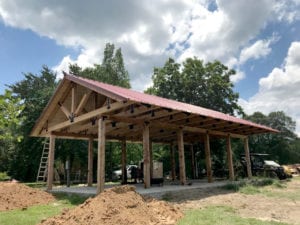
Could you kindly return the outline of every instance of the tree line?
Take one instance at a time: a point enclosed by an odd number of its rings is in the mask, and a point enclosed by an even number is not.
[[[277,134],[263,134],[251,136],[249,141],[250,151],[271,154],[273,159],[284,164],[300,162],[300,142],[295,132],[296,122],[283,112],[273,112],[267,115],[257,111],[251,115],[246,115],[238,102],[239,94],[233,90],[234,86],[229,77],[236,73],[218,61],[205,63],[201,60],[195,57],[186,59],[181,65],[170,57],[162,67],[154,68],[152,78],[153,84],[145,92],[151,94],[192,104],[219,111],[228,114],[237,115],[251,121],[277,129],[281,132]],[[25,181],[34,181],[37,174],[44,139],[29,137],[30,131],[54,92],[59,82],[56,78],[56,73],[44,65],[39,74],[25,73],[23,80],[19,81],[12,85],[7,86],[4,94],[0,95],[0,172],[6,172],[15,179]],[[76,64],[69,65],[70,73],[83,77],[123,87],[130,88],[129,74],[125,67],[121,49],[116,49],[114,44],[107,43],[105,47],[102,63],[86,68],[82,68]],[[63,173],[65,161],[70,160],[72,171],[80,170],[84,173],[87,167],[87,142],[83,141],[57,140],[55,158],[56,168]],[[121,159],[121,147],[119,143],[106,142],[106,172],[108,180],[112,175],[112,171],[120,165]],[[213,164],[215,168],[222,168],[226,164],[225,145],[222,141],[214,141],[211,143]],[[154,144],[153,149],[153,159],[164,161],[164,171],[170,171],[170,151],[168,147]],[[128,144],[127,163],[137,164],[142,158],[142,146],[138,144]],[[205,168],[203,145],[200,143],[194,146],[199,166]],[[233,141],[233,151],[236,162],[243,151],[242,142]],[[192,175],[187,152],[187,169],[188,177]]]

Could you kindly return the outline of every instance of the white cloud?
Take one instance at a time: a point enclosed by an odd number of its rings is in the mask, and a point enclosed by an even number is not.
[[[240,52],[244,47],[249,45],[271,19],[283,20],[291,22],[298,18],[298,10],[294,6],[298,3],[294,0],[290,6],[282,0],[262,0],[254,3],[247,0],[232,1],[222,0],[215,0],[216,11],[209,11],[208,6],[213,2],[209,0],[196,1],[180,0],[145,1],[125,0],[120,1],[108,0],[99,1],[95,0],[85,1],[75,0],[71,2],[63,1],[9,0],[11,1],[0,0],[0,16],[6,25],[24,29],[29,29],[40,35],[54,39],[58,44],[81,49],[80,55],[73,59],[67,56],[55,68],[65,68],[66,61],[76,62],[80,65],[86,66],[101,62],[102,54],[105,43],[110,42],[122,48],[125,62],[130,74],[132,83],[135,89],[141,90],[149,84],[153,67],[162,65],[169,56],[176,57],[178,61],[182,61],[187,57],[195,56],[206,61],[217,59],[234,67],[238,65]],[[263,49],[248,49],[248,54],[244,53],[243,60],[253,57],[261,57],[267,54],[270,46],[262,41]],[[245,76],[241,70],[233,79],[236,83]],[[169,46],[175,47],[169,50]]]
[[[245,78],[245,73],[243,71],[237,70],[236,69],[236,74],[231,76],[230,79],[233,83],[236,83]]]
[[[250,59],[258,59],[264,57],[265,57],[270,53],[272,49],[270,47],[271,41],[269,40],[259,40],[250,46],[243,48],[240,54],[240,64],[243,64]]]
[[[259,83],[260,87],[259,92],[252,97],[247,101],[240,98],[240,103],[247,113],[251,114],[256,111],[260,111],[264,113],[268,113],[274,111],[284,111],[288,115],[292,117],[297,123],[297,127],[296,131],[300,137],[300,87],[300,42],[293,42],[290,46],[288,52],[283,68],[274,68],[271,73],[264,77],[260,79]]]

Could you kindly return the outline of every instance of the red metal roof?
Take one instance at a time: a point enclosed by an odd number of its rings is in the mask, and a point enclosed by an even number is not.
[[[266,126],[261,125],[239,118],[216,111],[198,106],[193,105],[181,102],[160,97],[143,93],[129,89],[124,88],[92,80],[88,79],[67,74],[65,74],[65,79],[72,81],[88,88],[96,92],[101,93],[105,93],[112,98],[119,101],[132,101],[156,106],[180,111],[198,115],[210,117],[230,122],[237,123],[249,126],[260,128],[270,132],[278,132],[278,130],[273,129]]]

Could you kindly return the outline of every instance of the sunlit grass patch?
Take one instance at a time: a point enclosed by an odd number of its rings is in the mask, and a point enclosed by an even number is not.
[[[74,207],[84,202],[87,198],[86,196],[63,194],[55,194],[57,201],[51,203],[46,205],[38,205],[26,208],[27,209],[21,209],[8,211],[0,212],[0,224],[3,225],[33,225],[39,223],[40,221],[52,216],[56,215],[62,212],[62,210]]]
[[[178,225],[234,225],[263,225],[261,224],[268,225],[288,225],[285,223],[281,223],[273,221],[264,221],[252,218],[244,218],[239,216],[235,214],[235,210],[232,208],[228,206],[212,206],[202,209],[190,210],[186,211],[185,215],[178,223]]]

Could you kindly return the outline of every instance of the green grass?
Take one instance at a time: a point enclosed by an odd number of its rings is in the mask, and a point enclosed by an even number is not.
[[[242,193],[245,194],[257,194],[264,193],[267,189],[263,188],[269,186],[280,189],[286,188],[288,186],[282,181],[280,181],[276,179],[268,178],[264,178],[254,177],[253,179],[249,180],[244,180],[232,182],[228,182],[227,184],[222,187],[224,189]]]
[[[284,191],[278,190],[280,191],[265,190],[261,191],[261,194],[265,196],[273,198],[286,199],[294,201],[300,201],[300,189],[299,189],[292,192],[291,191],[287,192],[288,191]]]
[[[226,206],[211,206],[203,209],[199,209],[186,211],[185,215],[178,223],[178,225],[232,225],[230,224],[240,225],[288,225],[285,223],[281,223],[273,221],[264,221],[252,218],[243,218],[235,214],[235,210],[233,208]]]
[[[299,201],[300,199],[300,188],[296,189],[293,191],[286,191],[287,186],[287,182],[290,182],[290,180],[282,181],[276,180],[276,179],[272,181],[272,180],[267,181],[263,179],[264,180],[256,180],[252,181],[245,185],[241,186],[238,187],[236,191],[240,192],[241,193],[250,195],[259,194],[267,197],[276,198],[281,198],[290,200]],[[300,178],[295,178],[298,179]]]
[[[23,183],[26,185],[33,188],[39,188],[46,187],[46,182],[32,182],[30,183]]]
[[[29,207],[25,210],[15,210],[0,212],[0,224],[3,225],[33,225],[38,223],[42,220],[55,215],[59,214],[63,209],[67,208],[71,208],[77,205],[82,203],[87,197],[76,195],[58,194],[56,195],[57,201],[51,203],[47,205],[38,205]]]

